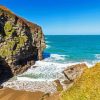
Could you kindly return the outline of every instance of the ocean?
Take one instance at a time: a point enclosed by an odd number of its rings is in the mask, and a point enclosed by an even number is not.
[[[64,69],[65,69],[69,66],[81,63],[83,63],[87,64],[88,67],[91,67],[96,63],[100,61],[100,36],[98,35],[47,35],[45,36],[46,46],[47,44],[45,51],[44,49],[43,55],[44,59],[41,61],[36,61],[35,65],[34,65],[24,73],[20,75],[14,77],[9,81],[3,84],[4,87],[14,88],[20,90],[20,89],[23,90],[35,91],[50,92],[52,93],[56,91],[55,85],[53,83],[54,80],[59,80],[60,82],[64,82],[62,81],[65,80],[65,77],[63,73]]]
[[[49,57],[53,58],[52,61],[56,61],[55,60],[62,63],[66,62],[64,63],[80,62],[86,62],[92,64],[99,61],[100,59],[100,36],[98,35],[47,35],[46,37],[46,41],[47,47],[44,52],[44,58]]]

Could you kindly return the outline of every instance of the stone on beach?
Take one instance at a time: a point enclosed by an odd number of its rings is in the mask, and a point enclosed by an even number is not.
[[[74,81],[79,77],[81,76],[85,69],[87,69],[87,65],[83,63],[84,64],[78,64],[70,66],[63,71],[64,74],[66,78],[70,81]]]

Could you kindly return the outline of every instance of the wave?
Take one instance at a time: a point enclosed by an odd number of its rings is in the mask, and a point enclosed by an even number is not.
[[[96,59],[99,59],[100,61],[100,54],[95,54]]]
[[[46,45],[46,49],[50,48],[51,46],[50,45]]]
[[[34,65],[24,73],[18,76],[18,80],[27,80],[29,79],[31,81],[45,81],[49,80],[48,81],[52,80],[59,79],[63,80],[65,78],[62,72],[63,72],[64,69],[72,65],[74,65],[84,63],[90,68],[91,67],[95,64],[95,61],[91,63],[87,61],[81,62],[70,61],[66,61],[66,56],[69,56],[67,55],[62,55],[56,54],[44,53],[44,57],[45,55],[46,57],[44,60],[40,61],[36,61],[35,65]],[[63,62],[59,62],[59,60],[61,61]]]
[[[50,61],[48,62],[52,61],[51,62],[64,61],[66,58],[66,56],[69,57],[68,55],[62,55],[56,54],[44,53],[44,59],[45,57],[44,61]]]
[[[68,62],[64,63],[51,62],[43,61],[45,60],[41,61],[36,61],[35,65],[33,65],[33,66],[24,73],[18,76],[17,78],[20,82],[21,80],[24,81],[28,81],[26,80],[31,81],[46,81],[47,82],[52,81],[57,79],[64,80],[65,78],[64,74],[61,72],[65,71],[63,70],[70,66],[78,64],[85,63],[89,68],[93,66],[93,65],[87,62],[80,62],[66,63]],[[34,67],[35,66],[35,69]]]

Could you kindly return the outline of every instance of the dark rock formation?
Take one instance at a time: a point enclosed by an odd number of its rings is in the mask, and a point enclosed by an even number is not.
[[[11,70],[13,75],[24,72],[27,69],[32,65],[34,64],[35,59],[42,60],[42,54],[43,50],[45,47],[44,35],[42,31],[41,27],[26,20],[18,16],[17,16],[4,6],[0,6],[0,57],[6,62],[6,66],[8,66]],[[0,65],[0,75],[2,72],[1,66]],[[2,66],[5,66],[5,65],[2,64]]]
[[[1,84],[5,81],[6,81],[13,76],[13,74],[11,70],[10,66],[8,66],[8,65],[5,61],[5,59],[0,58],[0,84]]]

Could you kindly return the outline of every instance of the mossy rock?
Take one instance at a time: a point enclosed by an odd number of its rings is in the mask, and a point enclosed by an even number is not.
[[[38,33],[38,37],[39,39],[43,36],[42,35],[41,29]]]
[[[6,34],[6,36],[9,36],[7,37],[11,36],[14,32],[14,30],[11,22],[9,21],[5,23],[4,30]]]
[[[12,55],[13,52],[12,49],[14,47],[15,43],[15,41],[8,41],[6,45],[3,45],[0,49],[0,56],[4,57],[8,57]]]

